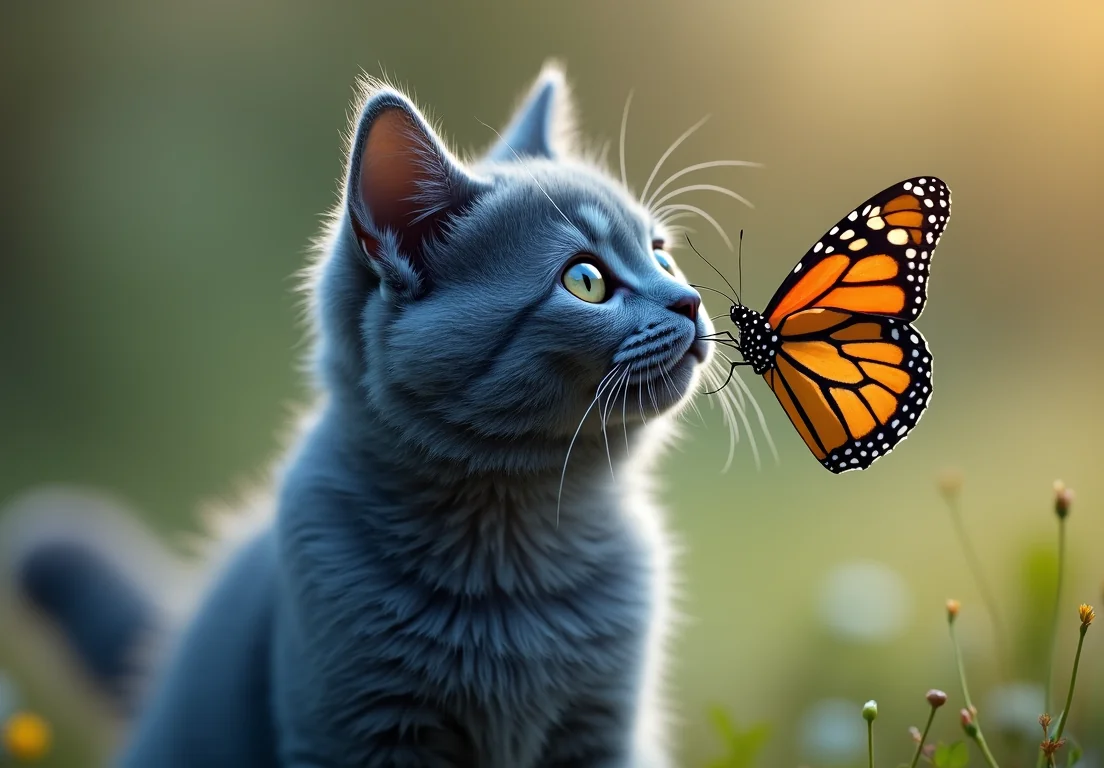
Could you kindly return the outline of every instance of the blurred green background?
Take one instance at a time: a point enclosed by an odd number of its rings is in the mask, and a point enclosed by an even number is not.
[[[506,4],[238,2],[149,3],[103,2],[5,3],[0,15],[0,168],[0,501],[39,484],[60,482],[107,489],[134,505],[160,533],[196,530],[199,503],[231,493],[281,450],[278,435],[306,391],[295,367],[303,351],[294,278],[342,174],[341,137],[358,73],[388,74],[428,109],[459,148],[479,149],[494,138],[479,121],[501,125],[548,55],[565,61],[587,137],[615,142],[625,98],[635,88],[626,149],[630,180],[638,190],[667,144],[707,112],[713,119],[669,159],[666,171],[713,159],[759,160],[763,169],[721,169],[695,179],[731,186],[755,202],[754,211],[705,192],[696,199],[733,232],[745,228],[743,289],[749,305],[762,306],[802,252],[855,203],[907,175],[937,174],[954,190],[954,218],[938,252],[928,308],[919,323],[937,359],[933,404],[913,437],[868,472],[833,477],[814,461],[762,382],[750,379],[782,455],[757,470],[746,439],[723,474],[728,439],[717,409],[706,409],[665,465],[672,528],[685,546],[682,609],[689,619],[672,650],[683,759],[693,766],[721,753],[705,712],[715,702],[743,724],[767,720],[775,725],[763,766],[858,764],[862,701],[880,700],[879,741],[894,764],[911,755],[906,727],[924,719],[926,688],[940,686],[961,706],[943,619],[944,598],[963,600],[962,635],[983,721],[1034,689],[996,685],[1041,679],[1053,579],[1051,481],[1060,476],[1077,489],[1057,678],[1064,683],[1076,633],[1076,603],[1100,602],[1102,515],[1100,376],[1104,375],[1101,224],[1104,205],[1104,6],[1096,2],[742,2]],[[110,743],[102,721],[7,614],[0,616],[0,663],[55,726],[58,748],[46,766],[95,766]],[[993,638],[934,479],[948,465],[963,471],[965,520],[1017,638],[1015,674],[1003,677],[992,652]],[[1082,742],[1104,746],[1104,644],[1090,631],[1073,728]],[[737,263],[709,227],[695,222],[699,243],[731,275]],[[695,282],[719,281],[685,250],[679,263]],[[958,737],[953,710],[936,723],[944,738]],[[1038,712],[1027,705],[1021,717],[1033,742]]]

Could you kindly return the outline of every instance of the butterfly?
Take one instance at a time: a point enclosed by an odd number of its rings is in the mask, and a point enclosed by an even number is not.
[[[853,209],[812,246],[784,280],[762,314],[741,304],[738,297],[729,310],[732,322],[740,331],[737,339],[728,330],[708,337],[735,347],[744,359],[732,363],[729,380],[737,366],[747,365],[764,378],[805,443],[822,465],[834,473],[865,469],[907,437],[927,407],[933,391],[931,353],[922,334],[912,325],[924,309],[933,255],[951,215],[951,190],[938,178],[918,177],[894,184]]]

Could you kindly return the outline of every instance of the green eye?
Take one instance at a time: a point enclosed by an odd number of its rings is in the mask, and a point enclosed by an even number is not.
[[[577,262],[566,269],[561,280],[565,288],[576,297],[589,303],[600,303],[606,299],[606,282],[600,270],[590,262]]]
[[[673,276],[675,275],[675,266],[673,258],[665,251],[661,249],[657,249],[653,252],[656,260],[660,267]]]

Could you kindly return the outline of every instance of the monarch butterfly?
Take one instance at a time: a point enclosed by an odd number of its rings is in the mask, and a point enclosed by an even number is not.
[[[725,331],[708,338],[735,346],[744,360],[732,362],[729,379],[737,366],[750,365],[755,373],[763,376],[807,446],[825,468],[836,473],[865,469],[907,437],[926,408],[932,395],[932,356],[921,333],[911,324],[924,310],[933,254],[951,215],[951,195],[947,185],[936,177],[918,177],[890,186],[851,211],[814,244],[792,270],[761,314],[743,305],[737,297],[730,309],[730,318],[739,330],[739,339]]]

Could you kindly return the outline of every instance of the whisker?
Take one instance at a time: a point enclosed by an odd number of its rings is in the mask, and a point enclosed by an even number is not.
[[[620,140],[619,144],[620,154],[620,167],[622,184],[627,190],[628,187],[625,156],[627,122],[629,111],[633,96],[633,91],[630,89],[623,112],[620,133]]]
[[[726,389],[727,396],[731,397],[736,406],[736,410],[743,425],[748,438],[757,470],[761,470],[761,461],[757,445],[757,442],[751,429],[750,423],[746,415],[746,410],[742,390],[738,389]],[[731,465],[731,459],[726,465],[722,472],[727,472]],[[738,381],[738,374],[735,375]]]
[[[711,216],[699,207],[683,203],[669,203],[656,211],[657,215],[661,214],[666,211],[686,211],[698,215],[712,225],[720,235],[730,251],[735,250],[731,240],[721,225]]]
[[[750,208],[754,208],[753,204],[746,198],[730,189],[718,185],[708,184],[695,184],[678,188],[666,194],[656,201],[656,205],[662,205],[668,201],[682,194],[695,191],[711,191],[720,193],[732,198],[742,203]]]
[[[556,524],[557,530],[560,514],[563,488],[566,476],[566,472],[571,452],[575,443],[590,412],[598,402],[604,388],[613,375],[617,370],[616,366],[603,377],[598,386],[595,396],[585,411],[569,444],[563,467],[557,497]]]
[[[659,159],[654,167],[640,196],[641,201],[648,195],[648,190],[666,159],[687,139],[701,127],[710,117],[710,115],[706,115],[688,129],[672,143]]]
[[[626,369],[619,378],[607,397],[606,404],[606,408],[602,409],[601,417],[603,438],[611,473],[611,479],[616,481],[616,477],[612,461],[612,457],[607,432],[607,420],[618,390],[623,382],[627,380],[628,374],[628,369]]]
[[[724,415],[724,421],[728,427],[729,437],[729,449],[725,464],[724,472],[730,465],[735,452],[735,448],[736,444],[739,440],[739,431],[733,410],[733,406],[726,397],[723,396],[717,399]],[[720,357],[714,358],[720,366]],[[721,375],[718,370],[718,379]]]
[[[625,383],[626,381],[622,396],[622,422],[625,441],[626,453],[628,455],[631,449],[630,450],[629,438],[627,428],[627,399],[630,385],[629,382],[631,374],[626,376]]]
[[[747,383],[737,373],[736,380],[737,386],[741,388],[749,399],[756,414],[758,421],[769,447],[776,465],[780,463],[779,456],[775,444],[771,435],[764,415],[755,397]]]
[[[673,174],[653,191],[651,196],[645,203],[645,208],[650,209],[655,198],[668,186],[677,179],[696,171],[716,167],[732,166],[747,167],[763,167],[762,164],[748,161],[720,160],[691,165]]]

